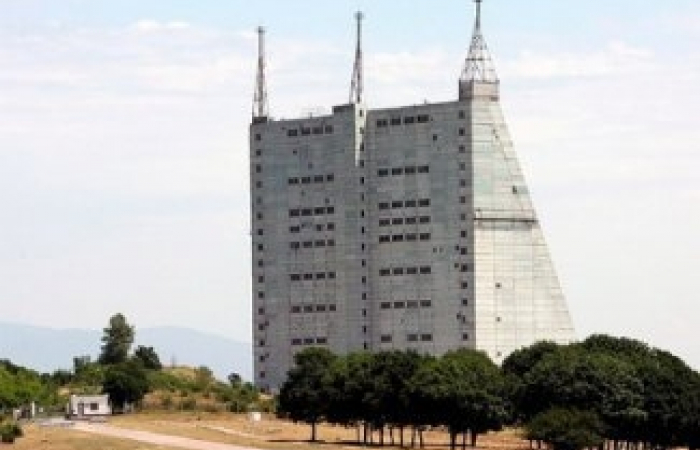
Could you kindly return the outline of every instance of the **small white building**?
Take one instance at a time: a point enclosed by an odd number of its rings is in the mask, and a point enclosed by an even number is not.
[[[69,402],[67,406],[67,416],[71,418],[75,418],[79,419],[83,418],[100,417],[111,415],[112,411],[109,403],[109,399],[108,395],[74,395],[76,394],[70,396]]]

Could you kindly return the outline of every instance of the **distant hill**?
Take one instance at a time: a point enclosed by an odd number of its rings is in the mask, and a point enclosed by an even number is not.
[[[250,344],[237,341],[221,336],[181,327],[137,328],[135,345],[154,346],[164,365],[208,366],[220,380],[224,380],[232,372],[237,372],[246,380],[252,380],[252,353]],[[99,354],[102,334],[102,330],[58,329],[0,322],[0,359],[9,359],[14,363],[42,372],[52,372],[57,369],[72,369],[73,357],[83,355],[90,355],[95,360]]]

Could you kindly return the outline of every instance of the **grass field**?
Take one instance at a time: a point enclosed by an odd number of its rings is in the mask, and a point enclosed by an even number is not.
[[[355,447],[356,430],[326,425],[319,426],[318,437],[321,443],[313,444],[307,442],[310,434],[308,425],[296,424],[266,416],[259,422],[251,422],[246,415],[194,413],[144,413],[110,418],[108,423],[113,426],[222,443],[234,444],[272,450],[286,450],[293,448],[298,450],[343,449]],[[21,450],[162,450],[166,447],[93,435],[66,428],[53,428],[28,425],[24,427],[25,437],[19,438],[14,445],[5,448]],[[479,448],[484,449],[513,450],[526,450],[529,446],[513,432],[506,431],[487,435],[479,439]],[[438,450],[447,447],[448,435],[441,431],[431,431],[424,434],[427,448]],[[408,444],[409,435],[408,430],[404,435]],[[389,437],[387,432],[385,439],[388,444]]]

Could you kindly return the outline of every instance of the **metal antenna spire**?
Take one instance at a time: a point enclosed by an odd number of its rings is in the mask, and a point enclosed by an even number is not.
[[[265,70],[265,29],[261,26],[257,28],[258,38],[258,62],[256,82],[253,104],[253,118],[265,118],[269,115]]]
[[[355,15],[357,23],[357,42],[355,60],[353,73],[350,92],[350,103],[356,103],[358,104],[362,102],[363,94],[363,64],[362,41],[362,21],[364,18],[364,14],[359,10]]]
[[[476,6],[476,14],[474,30],[468,55],[466,59],[465,64],[460,81],[464,82],[471,81],[497,83],[498,81],[494,65],[481,30],[481,6],[482,0],[475,0]]]

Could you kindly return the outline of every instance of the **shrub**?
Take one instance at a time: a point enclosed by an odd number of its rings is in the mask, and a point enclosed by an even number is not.
[[[565,409],[551,409],[534,417],[527,425],[527,436],[529,440],[543,441],[551,445],[554,450],[578,450],[600,446],[603,442],[603,427],[597,415],[591,412]]]
[[[7,422],[0,425],[0,441],[4,443],[14,443],[15,439],[23,436],[23,432],[21,428],[17,423],[13,422]]]

